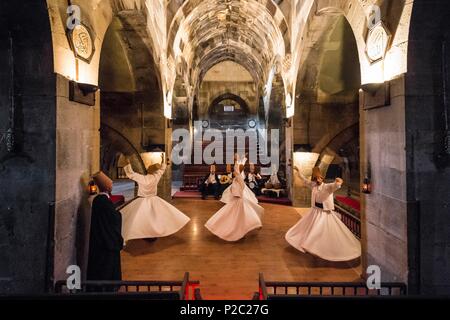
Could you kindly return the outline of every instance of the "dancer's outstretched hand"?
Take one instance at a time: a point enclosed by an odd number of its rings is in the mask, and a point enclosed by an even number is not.
[[[344,182],[342,178],[336,178],[335,182],[342,185]]]

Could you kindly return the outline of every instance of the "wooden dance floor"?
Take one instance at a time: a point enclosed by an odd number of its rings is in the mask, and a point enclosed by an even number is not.
[[[122,271],[124,280],[180,280],[185,271],[189,271],[191,280],[199,280],[203,299],[250,299],[254,292],[258,291],[258,273],[263,272],[267,281],[357,281],[361,273],[359,262],[350,265],[346,263],[331,263],[300,252],[288,245],[284,238],[286,231],[298,221],[305,209],[296,209],[292,207],[270,204],[261,204],[265,209],[262,229],[250,233],[243,239],[235,243],[228,243],[211,234],[203,225],[222,205],[218,200],[175,199],[172,203],[191,218],[191,222],[183,229],[174,235],[151,242],[144,240],[130,241],[122,254]]]

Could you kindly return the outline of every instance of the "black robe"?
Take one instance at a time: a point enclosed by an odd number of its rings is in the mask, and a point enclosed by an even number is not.
[[[121,280],[121,267],[120,252],[123,247],[123,239],[121,235],[122,219],[121,214],[115,208],[113,204],[105,194],[100,194],[93,199],[90,232],[89,252],[87,276],[87,280]]]

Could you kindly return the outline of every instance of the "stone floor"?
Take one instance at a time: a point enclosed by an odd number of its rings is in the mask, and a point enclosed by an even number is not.
[[[264,225],[261,230],[250,233],[243,239],[235,243],[228,243],[212,235],[204,226],[211,215],[223,205],[219,201],[211,200],[178,199],[173,201],[174,205],[191,217],[191,222],[177,234],[151,242],[144,240],[130,241],[122,254],[122,268],[124,280],[176,280],[181,279],[185,271],[189,271],[191,279],[200,280],[200,287],[204,299],[250,299],[255,291],[258,291],[258,273],[263,272],[266,280],[283,281],[357,281],[361,273],[359,261],[350,265],[346,263],[331,263],[300,252],[289,246],[284,238],[285,232],[305,213],[305,209],[297,209],[292,207],[269,204],[262,205],[265,209]]]

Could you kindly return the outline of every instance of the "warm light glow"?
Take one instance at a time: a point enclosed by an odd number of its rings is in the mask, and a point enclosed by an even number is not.
[[[165,95],[164,102],[164,115],[167,119],[171,119],[172,117],[172,92],[170,91]]]
[[[289,97],[289,104],[286,104],[286,117],[289,118],[293,117],[295,113],[295,95],[292,99],[289,93],[288,95]],[[286,103],[288,102],[288,98],[286,98]]]
[[[371,192],[371,183],[369,178],[365,178],[363,184],[362,188],[362,192],[366,194],[370,194]]]
[[[90,181],[88,187],[88,189],[89,195],[93,195],[97,194],[98,189],[94,181]]]
[[[293,156],[294,166],[298,167],[301,173],[306,176],[311,176],[312,168],[316,166],[315,165],[319,157],[319,153],[307,152],[294,152]]]
[[[385,58],[384,67],[384,80],[389,81],[394,79],[400,75],[406,72],[406,62],[404,58],[404,55],[400,48],[394,46],[388,53]]]
[[[166,153],[163,152],[149,152],[145,153],[142,153],[141,156],[142,159],[146,168],[147,168],[152,165],[157,164],[161,164],[162,155]]]
[[[54,68],[55,72],[71,80],[76,81],[76,74],[75,59],[74,55],[72,51],[61,47],[56,47],[54,57]]]
[[[384,59],[383,59],[371,65],[369,61],[366,61],[362,68],[362,85],[367,84],[380,84],[385,82],[390,81],[407,72],[407,64],[404,52],[400,48],[396,47],[392,47],[387,53]]]
[[[384,83],[384,61],[382,60],[374,64],[370,65],[368,65],[364,70],[362,84],[379,84]]]

